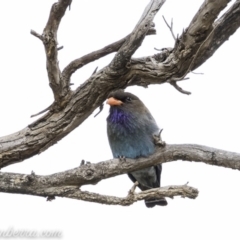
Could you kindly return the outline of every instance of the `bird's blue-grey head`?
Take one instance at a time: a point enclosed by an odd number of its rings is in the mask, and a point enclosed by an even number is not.
[[[108,97],[107,104],[111,105],[109,115],[107,119],[107,130],[109,142],[114,157],[124,156],[131,158],[135,158],[143,156],[147,156],[153,153],[155,149],[155,146],[153,140],[153,134],[157,133],[159,129],[154,119],[149,111],[138,97],[128,92],[124,92],[123,90],[118,90],[111,93]]]

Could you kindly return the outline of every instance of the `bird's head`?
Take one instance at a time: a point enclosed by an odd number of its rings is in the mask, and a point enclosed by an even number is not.
[[[128,92],[124,92],[123,90],[117,90],[115,91],[110,93],[109,95],[106,103],[110,105],[112,107],[116,107],[122,109],[130,109],[142,106],[143,104],[139,98],[133,94]]]
[[[138,97],[133,94],[128,92],[124,92],[123,90],[116,90],[118,91],[111,92],[109,95],[106,103],[110,105],[110,113],[107,119],[108,123],[109,122],[126,125],[131,126],[142,126],[150,123],[150,122],[157,126],[154,119],[149,111],[143,103]]]

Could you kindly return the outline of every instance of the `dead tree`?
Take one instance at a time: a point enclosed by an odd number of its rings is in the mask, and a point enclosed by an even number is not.
[[[189,25],[180,36],[175,37],[172,27],[168,25],[175,40],[174,48],[166,48],[154,55],[142,58],[132,58],[133,54],[141,45],[147,35],[156,34],[155,26],[153,22],[155,16],[166,0],[151,0],[144,11],[138,23],[131,33],[120,40],[72,61],[61,71],[59,67],[58,52],[62,47],[58,45],[57,34],[60,23],[66,11],[71,4],[72,0],[60,0],[52,6],[48,21],[41,35],[32,30],[31,34],[38,38],[44,45],[46,57],[49,84],[54,96],[54,102],[41,113],[46,112],[44,116],[33,122],[23,129],[15,133],[0,138],[0,168],[23,161],[43,152],[67,135],[86,120],[89,115],[96,109],[101,106],[110,92],[117,89],[135,85],[146,87],[151,84],[158,84],[169,83],[177,90],[184,94],[191,94],[179,86],[180,81],[186,79],[187,74],[197,68],[212,56],[215,52],[240,26],[240,1],[237,0],[221,17],[217,17],[230,1],[224,0],[205,0]],[[87,184],[95,184],[104,179],[140,169],[156,164],[179,160],[200,162],[240,170],[240,154],[204,146],[188,144],[168,144],[164,147],[160,147],[150,158],[141,158],[137,162],[130,159],[123,161],[116,159],[101,162],[94,164],[84,164],[71,170],[44,176],[36,175],[32,173],[28,175],[14,173],[0,172],[0,192],[26,194],[46,197],[50,200],[57,196],[107,204],[126,205],[151,197],[168,197],[181,196],[191,198],[197,198],[198,190],[188,185],[163,187],[159,189],[154,189],[138,193],[134,192],[136,185],[130,190],[126,198],[122,198],[81,191],[80,187]],[[71,90],[71,75],[83,66],[116,51],[116,53],[109,65],[93,73],[86,81],[75,90]]]

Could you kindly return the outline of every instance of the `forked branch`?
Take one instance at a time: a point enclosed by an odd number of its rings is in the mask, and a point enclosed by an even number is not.
[[[47,69],[49,81],[49,84],[53,92],[56,105],[61,105],[63,100],[69,93],[70,88],[68,82],[63,79],[59,66],[58,55],[58,46],[57,33],[59,25],[61,20],[64,15],[67,8],[71,4],[71,0],[60,0],[52,6],[50,13],[49,18],[45,27],[43,31],[42,35],[36,33],[35,31],[31,30],[31,34],[39,38],[43,42],[45,49],[47,64]]]

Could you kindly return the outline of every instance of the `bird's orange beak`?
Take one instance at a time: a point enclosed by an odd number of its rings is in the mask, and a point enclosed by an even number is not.
[[[109,98],[109,100],[108,98],[106,103],[110,105],[111,106],[117,106],[123,104],[123,102],[112,97]]]

